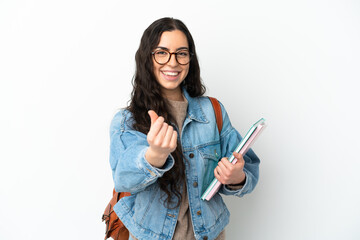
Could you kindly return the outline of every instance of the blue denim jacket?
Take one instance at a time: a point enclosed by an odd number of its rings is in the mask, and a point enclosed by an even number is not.
[[[195,239],[215,239],[228,223],[230,214],[220,194],[233,195],[240,197],[252,191],[257,183],[259,174],[259,159],[251,149],[244,157],[245,163],[244,171],[246,175],[246,182],[240,190],[230,190],[224,185],[220,190],[210,201],[204,201],[200,199],[202,194],[205,190],[205,186],[210,183],[209,175],[206,170],[209,169],[213,178],[213,170],[220,158],[231,156],[233,151],[242,138],[238,132],[233,128],[225,109],[221,103],[223,119],[223,126],[220,136],[217,129],[214,111],[210,100],[206,97],[191,98],[185,90],[182,91],[188,102],[187,116],[183,125],[181,140],[184,155],[188,162],[186,166],[186,181],[189,204]],[[163,168],[155,168],[147,162],[144,156],[148,146],[146,135],[133,129],[132,125],[133,121],[131,113],[126,110],[120,110],[113,118],[110,129],[110,161],[116,192],[131,192],[131,196],[122,198],[114,207],[116,213],[131,233],[139,240],[164,239],[172,239],[176,224],[179,208],[171,209],[165,207],[163,203],[163,193],[160,189],[157,181],[165,172],[170,170],[174,164],[174,159],[170,154]]]

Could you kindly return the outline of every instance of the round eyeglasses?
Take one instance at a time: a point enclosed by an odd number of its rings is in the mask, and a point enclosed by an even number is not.
[[[172,53],[167,50],[163,49],[158,49],[160,50],[155,50],[152,54],[156,62],[161,65],[164,65],[170,61],[172,55],[174,54],[175,56],[176,61],[181,65],[185,65],[189,63],[191,59],[192,54],[187,50],[185,49],[174,52],[172,52]]]

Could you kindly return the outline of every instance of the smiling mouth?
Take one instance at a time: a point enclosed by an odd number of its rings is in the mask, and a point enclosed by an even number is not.
[[[175,76],[179,75],[179,72],[168,72],[162,71],[163,74],[167,76]]]

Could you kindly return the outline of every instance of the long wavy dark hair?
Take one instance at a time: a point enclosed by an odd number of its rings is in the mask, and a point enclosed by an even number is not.
[[[138,49],[135,56],[136,64],[136,70],[132,81],[133,89],[129,106],[126,108],[132,113],[134,120],[134,129],[145,134],[149,132],[151,121],[148,115],[148,110],[154,110],[159,116],[163,116],[168,124],[175,123],[174,118],[170,113],[167,101],[162,94],[160,86],[155,77],[152,55],[152,51],[158,46],[162,33],[166,31],[180,30],[186,35],[190,53],[193,54],[190,62],[189,71],[181,86],[185,88],[191,97],[195,97],[202,96],[205,92],[205,86],[202,84],[200,76],[200,69],[196,53],[195,45],[191,35],[184,23],[177,19],[169,18],[161,18],[152,23],[144,32]],[[167,208],[176,203],[175,207],[178,207],[182,196],[181,191],[181,185],[185,180],[185,164],[180,141],[178,140],[177,148],[172,154],[175,160],[175,164],[173,168],[165,173],[158,181],[160,188],[165,194],[164,204],[167,204]],[[174,202],[173,196],[178,200]]]

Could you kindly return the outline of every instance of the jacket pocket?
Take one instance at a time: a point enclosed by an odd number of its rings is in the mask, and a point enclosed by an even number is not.
[[[199,151],[202,158],[203,165],[202,172],[202,185],[201,194],[204,194],[203,193],[210,184],[214,178],[214,170],[217,166],[218,162],[221,158],[221,151],[220,144],[219,142],[215,142],[198,148]]]
[[[227,209],[222,197],[219,193],[218,193],[214,195],[210,201],[203,201],[207,208],[208,207],[210,211],[207,213],[209,214],[207,219],[212,219],[205,224],[209,224],[205,227],[211,227],[216,224],[221,217]]]

